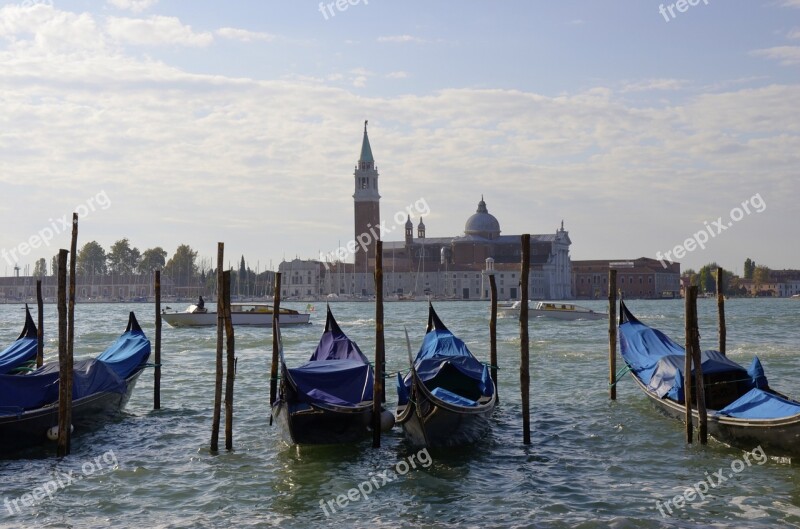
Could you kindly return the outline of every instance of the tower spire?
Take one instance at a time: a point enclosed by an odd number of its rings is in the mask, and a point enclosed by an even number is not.
[[[373,164],[374,160],[367,132],[368,119],[364,121],[364,131],[363,136],[362,147],[359,162]]]

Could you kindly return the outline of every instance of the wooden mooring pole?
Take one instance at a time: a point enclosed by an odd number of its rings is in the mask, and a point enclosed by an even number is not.
[[[224,318],[223,291],[224,243],[218,242],[217,269],[217,331],[216,364],[215,391],[213,415],[212,421],[211,452],[218,452],[218,445],[220,421],[222,393],[223,371],[223,338]]]
[[[528,303],[530,256],[530,234],[522,234],[521,239],[521,271],[520,286],[522,301],[520,307],[520,349],[521,355],[520,376],[523,428],[523,443],[527,445],[531,444],[529,388],[530,381],[529,366],[529,354]]]
[[[705,393],[702,364],[701,352],[699,340],[699,332],[697,312],[697,287],[693,287],[695,290],[691,302],[692,306],[691,311],[691,330],[690,334],[692,363],[694,367],[695,386],[693,394],[695,399],[698,413],[699,438],[701,445],[707,444],[707,412],[705,402]],[[691,374],[687,378],[687,382],[691,385]],[[687,348],[687,355],[689,351]]]
[[[718,268],[716,272],[717,296],[718,319],[719,352],[726,356],[726,331],[724,293],[724,272],[722,268]]]
[[[156,411],[161,408],[160,399],[161,365],[161,338],[162,330],[161,307],[161,285],[160,270],[156,270],[154,278],[155,312],[155,342],[154,361],[155,365],[154,370],[154,402],[153,406]]]
[[[379,448],[381,444],[381,422],[382,404],[385,399],[384,375],[385,369],[384,315],[383,296],[382,241],[378,240],[376,244],[375,265],[374,276],[376,297],[375,356],[372,419],[373,439],[372,448]]]
[[[608,311],[609,317],[608,325],[609,345],[608,355],[609,369],[609,396],[611,400],[616,400],[617,395],[616,388],[616,359],[617,337],[617,315],[616,311],[617,277],[617,270],[609,270],[608,283],[608,301],[609,307]]]
[[[43,329],[43,307],[42,284],[41,279],[37,281],[37,307],[38,311],[37,324],[37,350],[36,363],[37,369],[43,365],[43,357],[44,353],[43,348],[43,338],[44,334]]]
[[[490,343],[490,371],[492,380],[494,385],[497,402],[499,403],[498,378],[497,340],[497,291],[496,280],[493,271],[489,275],[490,292],[491,298],[489,327]]]
[[[67,258],[68,250],[60,249],[58,257],[58,342],[59,366],[59,395],[57,445],[57,456],[62,457],[69,455],[69,435],[62,433],[69,432],[71,424],[71,393],[72,389],[71,378],[71,366],[67,359]]]
[[[275,281],[273,301],[272,339],[272,357],[270,375],[270,406],[274,405],[277,399],[278,381],[279,359],[279,316],[281,296],[281,272],[275,273]],[[272,422],[272,415],[270,419],[270,425]]]
[[[685,362],[683,376],[685,411],[685,419],[686,423],[685,427],[686,441],[690,445],[693,441],[692,394],[692,387],[693,333],[696,326],[696,315],[694,311],[696,308],[697,286],[690,286],[686,293],[685,304]]]
[[[223,281],[224,326],[225,326],[227,360],[226,367],[225,410],[225,442],[226,450],[232,450],[233,446],[233,405],[234,391],[235,369],[236,360],[235,355],[235,341],[234,328],[232,324],[230,284],[230,271],[225,271]]]

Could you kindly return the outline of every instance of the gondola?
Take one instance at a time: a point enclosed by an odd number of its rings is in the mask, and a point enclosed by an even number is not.
[[[272,413],[285,441],[291,444],[335,444],[356,442],[368,436],[372,415],[374,374],[368,360],[356,344],[342,331],[328,306],[325,328],[318,345],[308,362],[296,368],[289,368],[286,363],[279,329],[279,355],[281,376],[278,396],[272,407]]]
[[[398,400],[397,421],[403,428],[406,439],[413,445],[430,447],[463,445],[475,442],[488,431],[490,417],[496,404],[496,392],[488,368],[474,357],[462,340],[454,336],[443,324],[434,310],[430,303],[426,334],[416,359],[412,360],[409,346],[410,371],[404,378],[398,373],[397,380]]]
[[[701,352],[705,400],[708,414],[708,433],[721,442],[740,449],[751,450],[759,446],[770,456],[800,457],[800,403],[770,388],[759,359],[755,357],[747,369],[713,349]],[[646,325],[635,318],[622,301],[620,307],[620,349],[622,357],[630,370],[636,383],[658,410],[675,419],[685,421],[684,392],[685,376],[684,372],[685,350],[661,332]],[[699,424],[699,416],[695,405],[693,409],[693,424]],[[696,395],[694,388],[694,375],[691,374],[692,394]]]
[[[26,304],[26,315],[24,327],[17,340],[15,341],[0,353],[0,375],[8,374],[27,369],[34,364],[37,353],[37,329]]]
[[[130,397],[137,379],[145,367],[150,354],[150,343],[138,323],[133,312],[131,312],[126,330],[108,349],[95,358],[73,361],[73,376],[72,426],[76,433],[95,425],[124,407]],[[43,444],[52,436],[58,425],[59,362],[51,362],[28,374],[0,374],[0,448],[12,449]]]

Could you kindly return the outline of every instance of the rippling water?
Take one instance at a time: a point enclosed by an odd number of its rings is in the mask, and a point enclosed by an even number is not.
[[[416,455],[418,451],[405,444],[398,428],[384,437],[381,449],[373,450],[368,439],[356,446],[291,447],[281,442],[275,427],[269,427],[268,382],[271,336],[269,329],[236,328],[238,367],[235,393],[234,452],[209,453],[215,363],[215,329],[163,329],[162,410],[152,411],[152,370],[145,371],[123,416],[99,430],[74,437],[72,456],[58,461],[51,451],[33,450],[0,461],[1,527],[285,527],[691,527],[703,525],[763,527],[800,524],[800,471],[786,460],[771,459],[762,465],[752,464],[711,492],[664,518],[655,507],[742,457],[742,452],[712,441],[707,447],[683,445],[683,424],[660,416],[626,377],[619,383],[617,403],[607,399],[607,325],[603,322],[530,321],[532,445],[523,447],[520,414],[518,325],[515,319],[499,319],[500,402],[489,438],[475,448],[431,452],[427,469],[421,465],[383,485],[379,474]],[[800,396],[799,344],[800,302],[789,300],[732,300],[727,303],[729,356],[743,364],[758,353],[773,387]],[[128,310],[135,310],[146,333],[153,338],[153,304],[89,304],[76,307],[76,356],[95,355],[124,331]],[[408,327],[414,349],[421,343],[427,311],[425,303],[386,303],[385,316],[388,372],[407,369],[403,325]],[[488,302],[437,303],[440,317],[482,359],[488,360]],[[363,303],[334,303],[333,310],[343,328],[371,357],[374,343],[374,305]],[[682,342],[682,300],[629,302],[638,317]],[[288,362],[296,366],[310,355],[323,328],[324,304],[319,304],[312,325],[283,332]],[[7,344],[20,332],[23,313],[18,305],[0,305],[0,343]],[[703,349],[716,346],[716,304],[711,300],[698,301]],[[319,506],[372,478],[382,486],[333,513]],[[73,472],[53,494],[25,506],[20,498],[53,479]],[[46,356],[55,356],[56,307],[46,306]],[[388,381],[387,402],[395,401],[394,382]],[[601,302],[586,302],[590,308],[605,309]]]

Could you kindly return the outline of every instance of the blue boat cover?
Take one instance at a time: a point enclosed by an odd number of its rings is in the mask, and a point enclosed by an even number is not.
[[[494,385],[489,374],[488,368],[474,357],[463,341],[458,338],[442,324],[432,307],[429,307],[429,330],[425,336],[421,347],[414,361],[414,367],[418,377],[423,383],[432,381],[438,375],[449,366],[456,369],[460,373],[475,381],[475,386],[482,396],[491,396],[494,392]],[[412,374],[410,373],[404,378],[398,377],[398,401],[401,406],[407,403],[412,384]],[[444,401],[465,406],[475,406],[475,401],[441,387]],[[454,395],[467,403],[456,402],[448,395]],[[441,388],[434,388],[431,393],[437,396],[436,390]]]
[[[150,353],[150,344],[143,334],[132,313],[129,328],[114,344],[97,358],[74,361],[73,367],[73,401],[100,392],[107,392],[123,394],[127,391],[126,378],[145,365]],[[27,375],[0,375],[0,415],[17,415],[24,411],[38,408],[58,402],[59,370],[59,362],[52,362]]]
[[[17,340],[0,353],[0,374],[5,374],[36,358],[37,350],[37,339],[24,337]]]
[[[138,370],[144,365],[149,357],[151,350],[151,344],[141,329],[127,331],[110,347],[96,358],[110,367],[120,378],[125,379]]]
[[[318,345],[308,362],[297,368],[287,368],[281,351],[282,365],[298,394],[298,400],[307,404],[332,405],[343,407],[353,407],[364,401],[371,401],[373,397],[373,370],[368,361],[355,342],[349,339],[338,325],[328,307],[325,329]]]
[[[59,398],[59,363],[51,363],[27,375],[0,375],[0,415],[16,415],[23,411],[39,408],[57,402]],[[73,401],[100,392],[125,393],[126,387],[125,380],[118,377],[111,367],[96,359],[84,359],[73,363]]]
[[[26,304],[26,321],[22,332],[16,341],[0,353],[0,374],[6,374],[35,359],[37,352],[37,330]]]
[[[800,403],[787,400],[776,395],[757,388],[754,388],[738,399],[718,412],[719,414],[736,418],[753,419],[773,419],[790,417],[800,414]]]
[[[341,329],[328,308],[328,315],[326,319],[326,326],[317,348],[311,356],[310,361],[327,360],[346,360],[344,359],[358,360],[364,363],[370,363],[356,343],[349,339]]]
[[[683,402],[684,373],[685,353],[684,348],[678,345],[659,331],[642,323],[633,316],[623,304],[621,308],[620,347],[623,358],[637,377],[652,391],[662,398],[666,397],[678,402]],[[704,375],[727,372],[734,373],[744,380],[749,379],[750,390],[733,402],[717,412],[720,415],[751,419],[770,419],[791,417],[800,413],[800,403],[782,398],[759,388],[768,388],[768,382],[759,358],[755,356],[748,370],[714,350],[708,350],[701,353],[701,362]]]
[[[289,373],[298,393],[298,400],[310,404],[328,404],[345,407],[352,407],[363,401],[372,401],[373,385],[373,376],[371,366],[358,360],[317,360],[308,362],[297,368],[288,368]]]
[[[685,355],[679,355],[670,354],[661,357],[657,362],[650,380],[647,384],[648,388],[662,398],[666,395],[670,398],[679,402],[683,402],[683,371],[685,367]],[[701,351],[701,362],[703,374],[712,374],[726,372],[739,373],[743,379],[748,374],[743,367],[729,359],[716,350]]]
[[[458,395],[442,387],[437,387],[430,393],[443,401],[456,405],[468,407],[477,405],[476,401]]]

